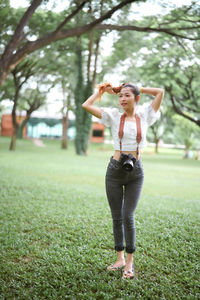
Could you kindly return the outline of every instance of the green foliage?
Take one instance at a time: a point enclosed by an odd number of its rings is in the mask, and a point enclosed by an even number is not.
[[[162,34],[162,29],[167,28],[166,33],[170,34],[170,32],[174,32],[174,37],[180,38],[181,37],[186,37],[189,39],[194,40],[200,37],[199,26],[199,11],[200,7],[198,1],[192,1],[187,5],[183,5],[180,7],[176,7],[176,1],[167,1],[167,3],[163,3],[163,1],[154,1],[160,4],[160,6],[167,7],[168,9],[168,13],[162,14],[157,14],[155,11],[155,15],[151,16],[144,17],[141,21],[137,22],[137,25],[141,25],[145,27],[151,26],[152,28],[156,28],[160,29]]]
[[[0,102],[4,100],[8,100],[12,101],[12,100],[14,97],[15,92],[15,88],[13,78],[11,74],[10,74],[8,78],[3,86],[4,87],[0,87]]]
[[[200,149],[200,141],[199,143],[200,137],[200,128],[199,128],[194,124],[188,120],[178,115],[175,115],[173,118],[175,122],[174,134],[177,139],[179,142],[184,144],[186,148],[186,149],[197,148],[195,149]]]
[[[10,4],[8,0],[5,0],[0,2],[0,38],[1,42],[0,49],[0,55],[3,51],[5,46],[9,40],[13,33],[13,24],[15,27],[16,23],[16,16],[15,11],[14,9],[10,7]]]
[[[1,171],[0,182],[0,200],[1,204],[0,217],[1,228],[0,239],[0,276],[1,280],[0,289],[1,298],[6,299],[142,299],[195,299],[199,299],[198,283],[199,279],[197,259],[199,254],[198,225],[199,217],[198,201],[199,197],[199,161],[191,160],[182,160],[182,151],[172,150],[164,150],[157,156],[151,155],[151,149],[147,149],[143,156],[143,163],[145,171],[145,183],[141,198],[135,213],[137,234],[136,251],[134,257],[136,277],[133,281],[122,281],[120,271],[110,273],[106,271],[106,267],[115,261],[116,257],[113,248],[113,240],[111,216],[105,193],[104,182],[104,177],[109,158],[112,154],[111,150],[99,151],[105,146],[99,145],[90,145],[90,156],[84,157],[74,155],[73,146],[69,145],[68,153],[59,150],[59,141],[52,141],[44,140],[45,147],[41,148],[37,147],[29,140],[20,141],[17,150],[14,154],[7,151],[9,140],[5,138],[0,138],[0,167]]]
[[[110,56],[106,57],[103,62],[103,69],[104,73],[111,73],[115,72],[115,69],[122,67],[122,70],[126,71],[122,73],[121,82],[128,81],[137,83],[136,82],[139,78],[137,74],[137,70],[135,70],[136,64],[139,59],[139,52],[142,47],[144,43],[143,39],[146,35],[143,33],[139,33],[135,31],[123,31],[115,34],[115,41],[113,46],[113,50]],[[129,67],[131,67],[132,72],[130,77],[129,74]]]

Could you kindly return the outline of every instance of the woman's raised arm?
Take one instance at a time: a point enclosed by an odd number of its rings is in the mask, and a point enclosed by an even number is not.
[[[94,104],[100,97],[99,91],[96,92],[92,95],[82,104],[82,108],[86,110],[88,112],[96,117],[101,119],[102,111],[102,109],[98,107],[97,108]]]
[[[92,95],[82,104],[82,108],[86,110],[88,112],[96,117],[101,119],[102,117],[102,111],[104,111],[100,108],[95,106],[94,104],[97,100],[101,98],[102,94],[105,92],[116,95],[116,93],[112,90],[112,86],[108,86],[104,88],[104,92],[100,94],[99,90]]]
[[[161,105],[164,94],[164,89],[160,88],[153,88],[147,87],[143,87],[140,89],[142,93],[147,94],[149,94],[155,96],[154,100],[153,100],[152,104],[151,104],[155,112],[157,112],[160,107],[160,105]]]

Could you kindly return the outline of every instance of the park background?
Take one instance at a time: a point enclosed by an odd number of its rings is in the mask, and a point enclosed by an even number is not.
[[[2,299],[199,299],[198,270],[199,242],[198,238],[199,200],[200,99],[199,76],[200,30],[198,1],[120,1],[71,1],[59,2],[34,0],[21,2],[21,6],[5,0],[0,3],[1,36],[0,83],[0,116],[11,114],[13,128],[11,137],[0,137],[0,197],[1,247],[0,294]],[[145,174],[144,190],[136,212],[137,248],[135,255],[136,279],[123,283],[120,272],[106,273],[106,266],[114,261],[112,228],[111,219],[104,188],[104,177],[107,164],[113,152],[112,143],[90,143],[91,130],[94,119],[80,107],[83,102],[101,81],[109,81],[116,85],[125,82],[136,83],[140,86],[152,86],[165,88],[165,95],[161,109],[161,119],[148,130],[148,139],[154,146],[145,148],[142,158]],[[44,139],[38,143],[22,137],[23,129],[34,116],[59,120],[62,125],[62,137],[58,139]],[[116,96],[105,95],[98,105],[118,107]],[[76,130],[75,140],[68,139],[68,126],[72,120]],[[141,105],[147,105],[152,99],[142,94]],[[23,122],[19,123],[19,116],[23,116]]]

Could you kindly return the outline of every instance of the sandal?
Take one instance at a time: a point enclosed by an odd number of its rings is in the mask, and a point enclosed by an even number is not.
[[[112,265],[108,266],[107,269],[109,271],[116,271],[120,269],[126,265],[124,263],[123,265],[116,267],[115,268],[113,263]]]
[[[126,278],[133,279],[135,275],[134,266],[132,266],[132,270],[127,271],[123,271],[122,279],[128,279]]]

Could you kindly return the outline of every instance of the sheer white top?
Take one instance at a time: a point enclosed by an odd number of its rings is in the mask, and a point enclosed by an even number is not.
[[[111,131],[114,143],[114,150],[120,150],[120,142],[118,134],[119,130],[120,120],[122,113],[116,108],[106,108],[102,107],[103,112],[102,113],[102,117],[99,122],[103,124],[107,127],[111,127]],[[136,113],[140,118],[141,122],[142,139],[139,145],[139,148],[142,149],[145,147],[147,142],[146,139],[147,128],[153,124],[159,119],[160,115],[159,111],[155,112],[152,106],[148,105],[147,107],[143,107],[137,108]],[[122,151],[136,151],[137,147],[136,137],[137,133],[136,122],[130,121],[125,120],[124,129],[124,134],[122,140]]]

